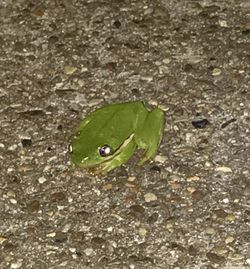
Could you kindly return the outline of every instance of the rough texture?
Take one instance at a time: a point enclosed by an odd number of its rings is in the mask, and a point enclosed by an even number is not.
[[[2,0],[0,4],[0,159],[0,268],[118,268],[127,269],[148,268],[152,269],[169,268],[215,268],[244,269],[250,267],[250,212],[249,208],[250,188],[250,116],[249,80],[250,39],[250,5],[248,0],[160,1],[140,1],[130,0],[100,1],[60,0],[52,1]],[[70,157],[67,149],[72,131],[86,113],[104,104],[130,100],[142,100],[148,105],[158,105],[165,109],[166,122],[163,140],[156,159],[140,168],[133,166],[136,158],[104,177],[90,175],[86,170],[71,169],[69,162]]]

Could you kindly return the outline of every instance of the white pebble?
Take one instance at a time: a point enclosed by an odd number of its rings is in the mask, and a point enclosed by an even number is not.
[[[219,166],[215,168],[215,171],[220,172],[226,172],[224,173],[228,172],[232,172],[232,169],[229,167],[223,166]]]
[[[21,267],[22,265],[22,261],[21,260],[14,263],[12,263],[10,268],[12,269],[16,269]]]
[[[157,196],[154,194],[152,193],[148,193],[144,195],[144,198],[146,202],[156,201],[157,200]]]
[[[162,155],[156,155],[154,159],[156,162],[163,163],[167,161],[167,157]]]
[[[45,236],[51,238],[55,237],[56,233],[54,232],[50,233]]]
[[[13,198],[11,198],[10,201],[12,204],[17,204],[17,200]]]
[[[93,253],[93,249],[91,248],[86,248],[84,251],[84,253],[88,256],[89,256]]]
[[[38,180],[39,183],[42,184],[48,180],[44,177],[40,177]]]

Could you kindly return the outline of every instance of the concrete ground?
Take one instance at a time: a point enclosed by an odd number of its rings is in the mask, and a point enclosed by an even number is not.
[[[0,5],[0,222],[0,268],[56,268],[159,269],[163,268],[188,269],[204,268],[246,269],[250,267],[250,82],[250,2],[246,0],[168,0],[113,0],[57,0],[53,1],[11,0],[1,0]],[[68,149],[74,129],[86,114],[105,104],[128,101],[142,99],[149,109],[158,105],[165,110],[165,126],[163,139],[155,160],[140,167],[135,165],[141,150],[127,163],[105,176],[96,176],[83,169],[72,169]]]

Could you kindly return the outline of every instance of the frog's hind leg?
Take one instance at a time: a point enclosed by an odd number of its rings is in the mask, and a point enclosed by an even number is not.
[[[149,112],[145,120],[143,125],[137,132],[135,138],[136,142],[138,146],[139,147],[145,150],[143,155],[138,164],[141,165],[146,161],[150,159],[156,154],[157,150],[162,138],[163,133],[164,121],[164,113],[160,108],[156,108]]]

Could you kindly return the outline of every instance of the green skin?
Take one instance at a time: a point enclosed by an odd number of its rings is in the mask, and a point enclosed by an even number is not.
[[[164,118],[164,112],[159,108],[155,108],[151,111],[147,110],[142,102],[138,101],[116,104],[112,104],[104,106],[89,114],[80,124],[76,131],[71,144],[72,156],[71,160],[73,165],[85,168],[90,168],[95,172],[104,174],[113,169],[127,162],[133,154],[137,147],[143,149],[144,153],[138,164],[140,165],[152,158],[155,154],[161,141],[163,132]],[[100,156],[100,148],[106,144],[112,151],[106,156]]]

